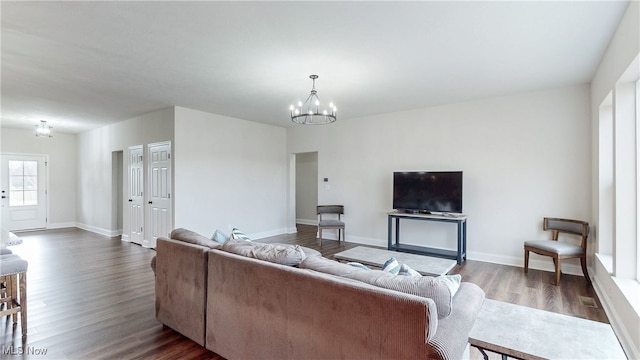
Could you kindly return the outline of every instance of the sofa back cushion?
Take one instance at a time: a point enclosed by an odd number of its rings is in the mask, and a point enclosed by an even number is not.
[[[276,244],[262,243],[235,239],[231,238],[221,248],[221,250],[248,257],[288,266],[298,266],[306,257],[305,253],[299,245]]]
[[[360,281],[383,288],[402,292],[432,299],[436,305],[438,318],[442,319],[450,315],[452,310],[452,296],[449,287],[442,281],[437,278],[429,276],[416,277],[412,276],[395,275],[384,271],[376,270],[365,270],[325,258],[321,257],[308,257],[300,265],[300,267]]]
[[[213,250],[209,253],[206,348],[225,358],[237,359],[427,359],[427,342],[436,334],[437,318],[428,316],[436,311],[432,300],[388,290],[357,281],[309,270],[262,261],[218,250]]]
[[[170,235],[171,239],[193,244],[208,247],[214,249],[218,248],[222,245],[215,241],[190,230],[182,228],[178,228],[173,230]]]

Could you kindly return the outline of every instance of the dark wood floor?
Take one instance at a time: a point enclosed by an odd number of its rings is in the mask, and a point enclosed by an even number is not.
[[[23,343],[19,323],[15,330],[7,317],[0,319],[0,358],[59,359],[221,359],[217,356],[156,321],[154,313],[154,279],[149,264],[155,252],[149,249],[75,228],[62,229],[21,233],[24,243],[10,248],[17,254],[29,261],[28,280],[28,335]],[[586,284],[582,277],[563,275],[561,286],[553,286],[553,273],[531,270],[528,277],[524,275],[521,268],[471,261],[467,261],[452,272],[462,274],[464,281],[474,282],[484,289],[488,298],[524,305],[599,321],[608,322],[592,287]],[[283,235],[260,240],[267,242],[295,243],[320,250],[324,256],[331,257],[337,252],[359,245],[350,243],[342,246],[335,241],[324,240],[321,249],[315,238],[315,227],[300,225],[298,234]],[[580,304],[580,296],[595,299],[597,309]],[[477,354],[472,354],[472,358],[479,358]]]

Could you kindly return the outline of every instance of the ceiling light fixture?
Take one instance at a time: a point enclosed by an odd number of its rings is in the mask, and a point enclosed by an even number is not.
[[[332,102],[329,105],[328,109],[320,110],[320,101],[317,95],[317,91],[315,89],[315,81],[318,77],[318,75],[309,75],[313,82],[312,89],[310,94],[304,103],[302,101],[298,101],[297,106],[292,105],[290,106],[291,120],[297,124],[308,125],[328,124],[336,121],[336,115],[337,109]]]
[[[36,129],[35,136],[38,137],[54,137],[51,133],[52,126],[47,125],[47,121],[43,120],[40,120],[40,124],[39,125],[35,125]]]

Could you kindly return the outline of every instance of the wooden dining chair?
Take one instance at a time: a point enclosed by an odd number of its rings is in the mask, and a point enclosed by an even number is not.
[[[587,272],[586,256],[587,250],[587,240],[589,233],[589,226],[588,222],[577,220],[545,217],[543,221],[543,230],[552,232],[552,240],[541,240],[525,241],[524,246],[524,271],[528,274],[529,257],[529,253],[533,252],[540,255],[552,257],[555,265],[555,286],[559,285],[561,272],[561,260],[572,258],[579,258],[585,279],[590,283],[590,279]],[[559,241],[559,233],[580,237],[580,245],[566,241]]]
[[[344,213],[344,205],[317,205],[318,225],[318,235],[320,240],[320,246],[322,246],[322,231],[326,229],[336,229],[338,232],[338,241],[340,244],[340,237],[341,233],[343,242],[345,241],[345,223],[341,221],[341,217]],[[331,218],[327,218],[328,215]]]

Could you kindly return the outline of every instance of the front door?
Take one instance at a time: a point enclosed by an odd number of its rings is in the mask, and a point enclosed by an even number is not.
[[[148,204],[149,206],[149,234],[148,232],[149,244],[142,244],[148,247],[155,248],[157,237],[168,237],[172,228],[171,197],[171,142],[161,142],[163,143],[149,144],[148,148],[149,170]]]
[[[144,168],[143,149],[141,145],[129,148],[128,164],[129,176],[128,174],[129,186],[129,215],[130,241],[138,244],[142,244],[144,237],[144,209],[143,202],[144,176],[143,172]]]
[[[1,187],[1,201],[2,211],[1,215],[3,228],[9,231],[14,231],[47,228],[47,208],[46,169],[47,163],[45,155],[18,155],[2,154],[0,161]]]

